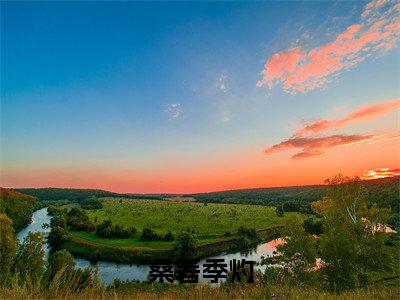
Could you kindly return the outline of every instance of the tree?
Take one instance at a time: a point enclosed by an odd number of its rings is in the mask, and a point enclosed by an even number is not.
[[[53,249],[54,250],[58,248],[61,245],[65,243],[69,240],[69,236],[68,234],[62,227],[58,226],[54,226],[51,230],[48,236],[47,235],[47,240],[50,245]]]
[[[20,193],[13,190],[4,188],[0,188],[0,213],[6,214],[12,221],[13,226],[16,231],[20,230],[31,222],[33,207],[36,202],[36,198],[31,196]]]
[[[174,242],[174,246],[173,249],[176,256],[176,257],[184,259],[186,258],[190,258],[196,255],[197,254],[197,250],[198,242],[197,237],[193,234],[188,232],[184,232],[180,234],[179,235]]]
[[[387,236],[383,229],[388,220],[389,210],[379,208],[375,205],[367,206],[366,190],[357,177],[353,179],[339,175],[328,181],[329,187],[326,195],[323,199],[312,204],[313,210],[322,216],[323,233],[320,237],[320,246],[321,258],[325,264],[323,270],[328,278],[330,290],[339,291],[354,287],[358,283],[364,285],[368,284],[367,277],[368,273],[373,270],[389,268],[390,262],[390,256],[384,244]]]
[[[284,211],[282,205],[280,205],[276,207],[276,215],[279,217],[283,217],[284,215]]]
[[[29,232],[18,252],[15,265],[17,270],[22,277],[28,277],[34,280],[40,278],[43,274],[45,264],[44,255],[44,248],[45,243],[43,234],[39,232]]]
[[[315,239],[306,232],[303,226],[303,222],[302,218],[298,215],[289,215],[284,217],[284,227],[283,234],[285,237],[285,243],[277,247],[278,251],[284,254],[284,257],[290,259],[294,256],[300,254],[305,262],[305,268],[308,268],[314,266],[316,259],[316,244]]]
[[[0,214],[0,283],[6,283],[9,277],[12,264],[18,248],[18,243],[14,235],[14,231],[11,219],[4,214]]]
[[[49,257],[49,262],[48,268],[47,270],[49,278],[53,278],[57,273],[58,272],[62,271],[66,273],[71,273],[74,269],[75,265],[74,258],[67,250],[63,249],[63,250],[58,251],[53,254]]]

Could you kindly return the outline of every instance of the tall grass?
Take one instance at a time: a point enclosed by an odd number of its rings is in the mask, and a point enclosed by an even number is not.
[[[85,279],[61,268],[52,279],[43,277],[34,281],[28,278],[23,279],[16,275],[12,277],[9,286],[0,288],[0,299],[155,299],[159,300],[164,299],[283,299],[339,299],[348,300],[375,299],[398,299],[400,294],[400,285],[390,286],[378,285],[363,289],[358,289],[337,295],[328,293],[314,288],[304,288],[293,287],[288,295],[288,287],[283,284],[277,284],[271,285],[261,279],[252,284],[242,283],[226,284],[216,287],[208,285],[182,285],[151,283],[125,282],[116,281],[112,286],[102,286],[96,278],[88,284],[82,285]]]

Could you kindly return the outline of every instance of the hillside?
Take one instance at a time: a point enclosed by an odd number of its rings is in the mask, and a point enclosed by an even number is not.
[[[125,198],[155,199],[160,199],[162,196],[146,195],[122,194],[96,189],[84,189],[62,188],[19,188],[13,190],[36,197],[41,201],[56,201],[67,200],[78,203],[90,198],[114,197]]]
[[[309,209],[309,203],[321,199],[326,192],[327,186],[323,185],[311,185],[307,186],[300,186],[246,189],[225,191],[187,195],[193,197],[197,202],[218,203],[251,204],[277,206],[282,206],[285,211],[298,211],[307,212]],[[162,199],[169,196],[165,194],[157,195],[121,194],[102,190],[92,189],[41,188],[34,189],[30,188],[16,189],[15,190],[22,193],[36,197],[41,201],[51,201],[68,200],[74,202],[81,202],[89,198],[114,197],[125,198],[148,199]],[[368,191],[368,200],[372,203],[377,203],[382,207],[390,207],[393,212],[399,212],[400,195],[399,192],[399,182],[400,176],[395,177],[363,181]]]
[[[217,203],[240,203],[279,206],[282,205],[285,211],[308,211],[308,203],[321,199],[324,195],[328,186],[324,185],[312,185],[308,186],[295,186],[287,187],[265,188],[248,189],[225,191],[196,194],[190,195],[200,202]],[[362,181],[368,191],[368,202],[375,203],[382,207],[390,207],[393,212],[399,212],[400,195],[399,192],[399,182],[400,176],[395,177]]]
[[[0,213],[4,213],[13,220],[13,228],[17,231],[28,225],[31,221],[32,214],[35,208],[36,198],[32,196],[23,194],[10,189],[0,188]]]

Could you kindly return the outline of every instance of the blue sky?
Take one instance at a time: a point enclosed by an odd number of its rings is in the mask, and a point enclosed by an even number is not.
[[[1,2],[1,73],[2,181],[7,185],[76,185],[81,181],[69,170],[56,181],[48,180],[55,172],[77,168],[101,170],[105,174],[123,172],[127,174],[146,173],[148,178],[143,189],[138,181],[121,186],[105,179],[98,187],[115,190],[153,192],[167,187],[168,173],[188,170],[188,174],[205,173],[198,162],[221,163],[215,170],[223,177],[227,167],[234,169],[239,155],[253,153],[269,173],[280,165],[275,161],[269,165],[269,158],[259,157],[264,148],[288,138],[301,120],[327,117],[334,107],[346,105],[349,110],[363,104],[374,103],[398,97],[398,52],[394,50],[375,53],[353,68],[347,69],[324,86],[302,93],[291,94],[279,87],[270,90],[255,85],[262,77],[265,63],[272,55],[298,46],[307,51],[330,42],[351,25],[358,22],[367,2],[199,2],[195,3],[173,2],[151,3],[119,2]],[[210,189],[242,187],[240,177],[232,177],[231,181],[205,187]],[[27,166],[44,181],[38,182],[25,177],[23,170]],[[250,186],[275,185],[281,182],[246,180]],[[373,128],[361,127],[362,130],[376,130],[377,126],[394,129],[393,122],[375,124]],[[179,180],[203,180],[194,176],[186,175]],[[250,170],[255,169],[259,162],[251,160]],[[181,191],[174,181],[172,191]],[[161,181],[166,182],[164,187],[156,185]],[[260,174],[257,169],[249,178]],[[88,178],[87,187],[94,187]]]

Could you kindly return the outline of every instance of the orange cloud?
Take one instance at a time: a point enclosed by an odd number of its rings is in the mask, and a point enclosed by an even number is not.
[[[376,179],[390,177],[399,176],[400,174],[400,167],[398,168],[379,168],[371,170],[369,170],[361,176],[361,179],[367,180],[368,179]]]
[[[300,159],[308,157],[322,154],[324,150],[335,147],[349,145],[361,142],[373,141],[374,136],[368,135],[331,135],[333,136],[321,137],[293,137],[289,139],[274,145],[265,149],[264,153],[268,155],[274,153],[282,151],[289,149],[302,149],[300,152],[293,155],[291,159]]]
[[[379,49],[388,50],[393,48],[396,44],[400,29],[400,25],[397,17],[400,7],[398,3],[382,0],[378,0],[369,3],[365,6],[361,18],[360,23],[351,25],[343,32],[338,35],[334,41],[307,51],[296,47],[274,54],[268,58],[265,64],[263,74],[263,78],[257,82],[257,87],[266,86],[270,89],[276,84],[282,84],[284,91],[294,94],[301,92],[305,92],[322,86],[342,71],[353,67],[367,58]]]
[[[362,121],[378,117],[396,110],[400,108],[400,98],[384,102],[361,106],[356,109],[343,118],[335,120],[318,120],[307,124],[296,132],[296,136],[302,136],[308,134],[313,134],[323,132],[328,130],[337,129],[346,126],[353,123]]]

